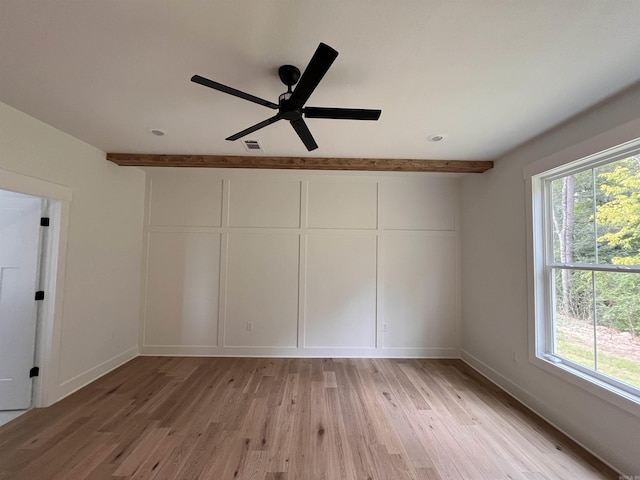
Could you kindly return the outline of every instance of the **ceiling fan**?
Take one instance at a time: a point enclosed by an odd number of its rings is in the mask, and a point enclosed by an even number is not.
[[[321,42],[302,75],[299,69],[291,65],[282,65],[278,71],[281,81],[288,87],[286,92],[279,96],[278,104],[263,99],[197,75],[192,76],[191,81],[211,88],[279,111],[276,115],[270,118],[226,138],[226,140],[234,141],[280,120],[288,120],[306,147],[309,152],[318,147],[303,118],[339,119],[354,120],[378,120],[382,110],[339,108],[311,107],[304,106],[338,55],[337,51]]]

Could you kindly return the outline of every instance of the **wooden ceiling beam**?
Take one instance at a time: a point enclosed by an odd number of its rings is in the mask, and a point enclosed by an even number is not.
[[[493,161],[432,160],[400,159],[344,158],[288,157],[237,156],[191,155],[131,154],[123,153],[107,153],[107,159],[121,166],[156,167],[189,167],[222,168],[281,169],[321,170],[372,171],[427,172],[481,173],[493,167]]]

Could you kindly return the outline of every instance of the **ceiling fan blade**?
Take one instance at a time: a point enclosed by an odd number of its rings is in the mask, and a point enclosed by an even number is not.
[[[270,118],[250,127],[235,134],[225,139],[230,141],[234,141],[248,134],[258,130],[278,121],[282,118],[279,113],[273,117]]]
[[[320,43],[309,63],[303,73],[289,100],[291,104],[297,107],[302,107],[306,102],[320,82],[338,55],[338,52],[324,43]]]
[[[312,135],[303,119],[299,118],[301,119],[293,120],[290,122],[296,132],[306,147],[309,152],[318,148],[318,147]]]
[[[338,119],[355,120],[378,120],[381,114],[381,110],[365,109],[335,108],[313,107],[307,107],[302,109],[306,118]]]
[[[244,92],[197,75],[191,76],[191,81],[228,94],[274,109],[279,109],[278,105],[274,103]]]

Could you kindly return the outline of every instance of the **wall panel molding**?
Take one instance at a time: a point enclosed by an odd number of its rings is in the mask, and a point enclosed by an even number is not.
[[[147,169],[150,204],[156,208],[155,218],[174,218],[175,225],[151,225],[149,211],[144,233],[157,243],[148,245],[145,285],[147,290],[143,312],[141,355],[189,355],[319,357],[326,356],[349,357],[449,358],[459,356],[459,279],[458,178],[436,174],[417,177],[345,173],[260,172],[204,169],[183,170]],[[155,175],[159,175],[165,188],[153,191]],[[174,216],[179,210],[186,212],[190,222]],[[171,174],[179,172],[176,188],[171,187]],[[200,219],[212,219],[219,225],[202,225]],[[198,178],[189,188],[189,177]],[[207,186],[214,186],[214,195]]]

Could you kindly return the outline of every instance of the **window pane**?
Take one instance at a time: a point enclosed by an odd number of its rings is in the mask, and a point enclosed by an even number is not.
[[[596,184],[598,259],[598,263],[613,264],[636,265],[640,264],[640,156],[633,156],[599,167],[595,169]]]
[[[537,346],[541,359],[555,362],[554,357],[563,361],[565,371],[572,371],[582,377],[620,387],[628,384],[628,390],[640,398],[640,142],[631,155],[606,158],[607,153],[593,156],[588,164],[585,158],[566,165],[566,172],[578,172],[558,177],[557,169],[531,177],[535,187],[543,189],[544,195],[534,195],[534,205],[543,215],[543,222],[537,223],[538,215],[534,216],[534,244],[536,283],[536,302],[545,308],[536,312],[536,326],[543,334],[540,338],[543,343]],[[550,282],[552,291],[551,299],[546,297]],[[571,264],[571,268],[564,268],[564,264]],[[536,256],[542,251],[542,259]]]
[[[553,221],[553,239],[554,261],[565,263],[595,263],[596,243],[594,221],[593,170],[589,170],[557,179],[551,182],[551,186]]]
[[[591,369],[595,369],[595,340],[593,306],[592,273],[590,272],[561,269],[554,269],[555,306],[554,313],[555,354]]]
[[[597,370],[603,373],[636,387],[640,387],[640,274],[632,273],[608,272],[595,272],[597,307]]]

